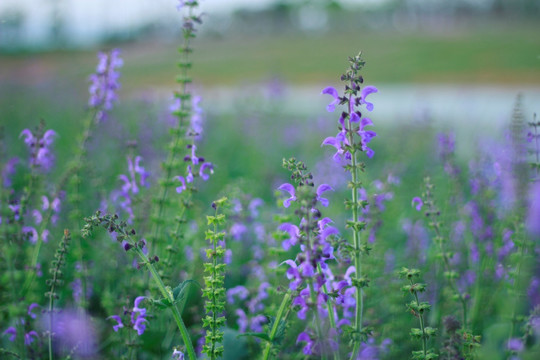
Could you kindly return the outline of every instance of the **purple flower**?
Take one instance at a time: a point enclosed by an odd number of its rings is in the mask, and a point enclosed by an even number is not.
[[[140,336],[144,333],[146,328],[146,324],[144,324],[148,321],[142,315],[138,317],[137,318],[133,324],[133,329],[136,330],[138,335]]]
[[[17,331],[15,327],[9,327],[2,333],[5,334],[10,335],[9,340],[9,341],[14,342],[16,338]]]
[[[96,119],[98,121],[103,121],[106,117],[106,111],[111,110],[113,101],[117,100],[116,92],[120,87],[118,80],[121,74],[116,70],[123,65],[123,60],[119,57],[120,51],[117,49],[113,49],[109,54],[100,52],[98,55],[98,64],[96,68],[96,72],[89,77],[91,83],[89,87],[90,98],[88,103],[89,107],[97,110]]]
[[[300,236],[300,232],[298,227],[295,225],[288,223],[284,223],[280,225],[278,229],[281,231],[284,231],[290,234],[290,238],[283,241],[282,245],[284,249],[285,250],[289,250],[291,246],[296,245],[297,242]]]
[[[239,327],[239,332],[244,333],[248,327],[249,323],[248,317],[244,311],[245,310],[240,309],[236,309],[235,313],[238,317],[237,323]]]
[[[64,348],[74,350],[75,358],[95,358],[97,351],[96,343],[97,341],[96,333],[90,316],[81,309],[74,310],[72,309],[66,309],[54,315],[52,329],[59,343]],[[48,328],[48,318],[46,315],[43,320],[45,328]]]
[[[507,341],[507,349],[514,352],[522,352],[524,349],[524,345],[521,339],[517,338],[513,338]]]
[[[323,184],[318,187],[316,192],[317,196],[317,200],[320,201],[323,206],[327,207],[329,204],[329,203],[328,199],[324,198],[321,197],[322,193],[327,191],[332,190],[333,192],[333,188],[330,186],[326,184]]]
[[[374,107],[372,103],[368,102],[366,99],[369,94],[375,93],[379,92],[377,88],[373,86],[365,86],[361,91],[361,95],[360,100],[361,98],[361,103],[366,105],[366,109],[369,111],[372,111]]]
[[[305,342],[306,344],[303,349],[304,356],[305,355],[309,355],[313,354],[314,349],[315,345],[315,340],[311,338],[309,334],[305,332],[301,332],[298,336],[296,341],[297,345],[300,342]]]
[[[27,313],[32,319],[36,319],[37,315],[32,312],[33,309],[41,307],[36,303],[32,303],[28,308]]]
[[[239,285],[240,286],[237,286],[227,290],[226,294],[227,298],[227,302],[230,304],[234,304],[235,303],[234,298],[236,295],[240,300],[244,300],[249,296],[249,292],[248,289],[243,286]]]
[[[33,244],[37,243],[38,239],[38,234],[36,229],[32,227],[27,226],[23,226],[22,229],[23,236],[24,235],[31,234],[29,237],[29,241]]]
[[[55,158],[50,148],[57,134],[52,130],[48,130],[43,134],[41,138],[36,137],[29,129],[25,129],[21,132],[20,137],[24,137],[24,141],[30,152],[30,165],[38,167],[44,171],[49,171],[53,166]]]
[[[19,161],[19,159],[15,157],[9,160],[5,165],[3,169],[1,174],[3,181],[3,186],[6,188],[10,188],[12,185],[12,181],[10,177],[15,173],[15,168]]]
[[[37,332],[32,330],[32,331],[29,332],[25,334],[24,338],[24,342],[27,346],[33,343],[35,337],[37,340],[38,336]]]
[[[540,182],[535,182],[532,186],[529,192],[529,199],[530,199],[527,217],[526,222],[526,228],[528,232],[532,235],[536,237],[540,237]]]
[[[176,192],[179,193],[180,193],[188,188],[186,186],[186,182],[184,178],[185,177],[179,176],[175,176],[177,177],[173,178],[181,182],[183,184],[180,186],[176,187]]]
[[[414,197],[412,200],[412,205],[416,204],[415,210],[420,211],[423,205],[423,202],[421,198],[419,197]]]
[[[284,200],[283,202],[283,206],[287,209],[290,205],[291,201],[296,201],[295,189],[294,186],[288,183],[285,183],[278,187],[278,190],[282,190],[287,191],[290,195],[290,197],[289,198]]]
[[[172,360],[184,360],[184,353],[178,350],[179,349],[174,349],[172,356]]]
[[[113,330],[116,332],[118,332],[119,329],[124,327],[121,317],[117,315],[113,315],[111,316],[110,316],[106,319],[112,319],[116,321],[118,323],[115,325],[113,325]]]
[[[339,96],[337,90],[333,87],[326,87],[326,88],[322,90],[321,94],[326,94],[331,95],[334,99],[326,108],[328,112],[332,112],[334,111],[336,106],[339,102]]]
[[[199,176],[205,181],[207,181],[209,179],[209,175],[205,173],[205,170],[209,169],[208,170],[210,174],[213,174],[214,173],[214,169],[213,164],[209,162],[206,162],[202,164],[199,170]]]

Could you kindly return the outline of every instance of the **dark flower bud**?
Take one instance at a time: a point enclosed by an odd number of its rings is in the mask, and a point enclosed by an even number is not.
[[[186,156],[182,159],[186,162],[191,161],[191,157],[187,156]]]
[[[126,242],[124,245],[124,249],[126,252],[130,250],[133,246],[134,245],[130,245],[132,244]]]
[[[211,202],[213,203],[211,205],[213,209],[217,209],[217,206],[215,202]]]
[[[159,262],[159,258],[156,254],[153,259],[155,263],[156,262]]]

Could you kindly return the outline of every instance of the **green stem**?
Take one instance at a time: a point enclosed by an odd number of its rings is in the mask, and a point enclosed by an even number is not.
[[[286,315],[284,318],[284,313],[286,309],[288,309],[291,298],[291,292],[289,289],[285,295],[282,301],[270,332],[269,336],[269,340],[266,345],[263,355],[262,360],[268,360],[271,352],[272,346],[274,341],[281,322],[282,318],[286,319]]]
[[[334,310],[329,296],[327,301],[326,303],[328,314],[330,324],[331,328],[338,330],[337,329],[334,314]],[[334,352],[333,356],[335,360],[340,360],[340,355],[339,351],[335,351],[337,352]],[[323,284],[323,289],[324,293],[328,295],[328,292],[326,284]],[[320,274],[322,272],[322,268],[318,262],[317,267]]]
[[[354,222],[358,221],[358,169],[357,152],[354,147],[351,151],[351,160],[352,192],[352,221]],[[363,288],[356,284],[355,299],[356,297],[355,322],[355,328],[357,336],[361,335],[363,324]],[[355,264],[355,275],[356,279],[360,279],[362,271],[360,234],[354,227],[352,228],[353,234],[354,264]],[[351,355],[351,360],[356,359],[360,346],[360,342],[358,338],[354,342],[354,346]],[[348,135],[350,144],[354,144],[353,139],[353,131],[351,122],[348,120]],[[348,102],[352,101],[350,96]]]
[[[426,337],[424,321],[423,316],[420,312],[418,316],[422,333],[422,343],[424,358],[425,359],[427,355],[427,337]],[[420,304],[417,292],[415,291],[413,294],[418,308],[420,307]],[[410,284],[414,286],[414,283],[410,278]]]
[[[186,327],[181,317],[181,315],[174,301],[172,294],[166,288],[162,280],[157,271],[153,265],[139,247],[134,247],[137,254],[143,261],[147,268],[150,272],[159,290],[164,298],[168,300],[170,308],[173,314],[174,319],[177,325],[187,350],[188,356],[190,360],[196,360],[197,358],[190,336]]]

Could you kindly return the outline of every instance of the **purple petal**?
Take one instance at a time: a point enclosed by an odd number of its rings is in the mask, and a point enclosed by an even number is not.
[[[334,87],[325,87],[327,88],[323,89],[321,94],[326,94],[331,95],[334,99],[326,108],[328,112],[333,112],[335,109],[335,107],[339,101],[339,95],[337,91]]]
[[[373,109],[373,104],[369,102],[366,101],[366,99],[369,94],[376,93],[378,92],[378,89],[376,87],[372,86],[367,86],[363,88],[361,92],[361,97],[362,103],[366,104],[366,108],[368,111],[372,111]]]
[[[176,176],[175,179],[180,181],[182,184],[182,186],[176,187],[176,191],[177,193],[181,193],[182,191],[186,190],[186,186],[185,179],[181,176]]]
[[[414,197],[412,200],[412,205],[417,204],[415,208],[416,208],[417,211],[420,211],[423,205],[423,202],[421,198],[419,197]]]

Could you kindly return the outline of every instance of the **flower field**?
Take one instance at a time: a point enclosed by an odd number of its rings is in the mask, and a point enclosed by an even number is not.
[[[463,129],[440,123],[426,115],[399,121],[379,121],[380,101],[386,94],[370,79],[370,53],[351,48],[333,82],[307,93],[310,116],[288,113],[284,103],[296,103],[295,87],[276,79],[243,86],[240,93],[226,95],[226,112],[217,98],[200,96],[198,74],[206,84],[214,79],[228,82],[227,65],[197,53],[198,30],[206,24],[196,1],[184,0],[177,5],[182,28],[178,51],[160,61],[176,65],[176,73],[165,74],[161,67],[146,77],[129,70],[121,49],[115,48],[90,56],[95,70],[90,74],[72,73],[68,79],[88,85],[87,103],[78,103],[60,74],[55,88],[34,88],[30,95],[14,85],[2,100],[0,143],[0,359],[539,359],[540,350],[540,119],[523,104],[527,94],[508,94],[514,103],[497,127],[476,133],[474,143],[460,143]],[[167,76],[177,81],[168,98],[135,92],[151,76]],[[413,65],[402,75],[405,80],[416,77]],[[385,77],[384,63],[375,65],[377,77]],[[123,98],[124,80],[135,97]],[[299,80],[311,75],[291,70]],[[206,61],[204,75],[196,67]],[[527,77],[517,70],[516,82]],[[24,74],[29,82],[39,73]],[[249,61],[237,68],[251,69]]]

